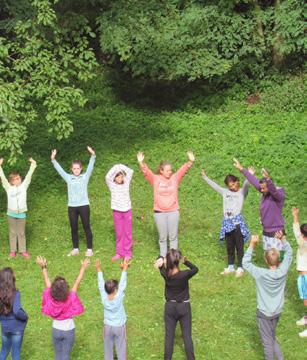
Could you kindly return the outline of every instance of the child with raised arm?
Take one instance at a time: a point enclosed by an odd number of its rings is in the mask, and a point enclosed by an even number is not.
[[[95,265],[97,270],[98,280],[98,286],[104,308],[104,360],[113,360],[113,349],[115,344],[117,359],[120,360],[127,360],[126,323],[127,318],[123,304],[127,282],[127,270],[130,263],[126,260],[121,264],[122,272],[120,282],[116,280],[112,279],[105,281],[103,275],[101,267],[101,260],[96,260]]]
[[[11,351],[12,360],[20,360],[21,348],[25,329],[28,320],[28,316],[21,306],[20,293],[16,288],[15,283],[15,276],[11,268],[7,267],[2,269],[0,272],[0,318],[2,333],[2,346],[0,354],[0,360],[6,360]]]
[[[159,164],[156,175],[152,172],[144,161],[144,155],[141,151],[137,155],[138,162],[146,180],[153,186],[154,194],[154,218],[159,235],[160,256],[165,257],[167,252],[167,240],[169,237],[170,244],[170,248],[174,249],[178,248],[179,209],[178,196],[178,191],[179,185],[183,177],[194,163],[195,159],[193,152],[187,152],[188,160],[177,172],[173,173],[172,166],[169,162],[164,161]]]
[[[78,220],[79,216],[80,216],[87,242],[87,249],[85,256],[89,257],[93,255],[93,237],[90,224],[90,210],[88,194],[88,183],[93,170],[96,157],[95,151],[89,146],[86,147],[91,156],[87,169],[84,173],[82,172],[83,168],[81,161],[77,160],[72,161],[71,166],[71,173],[66,173],[55,159],[57,153],[56,149],[52,150],[51,157],[51,161],[56,170],[67,184],[68,192],[68,213],[71,230],[71,234],[73,246],[73,250],[68,255],[74,256],[79,254]]]
[[[260,212],[261,222],[263,229],[263,249],[267,250],[271,248],[276,248],[279,250],[283,250],[282,248],[283,244],[275,237],[275,233],[281,231],[285,233],[284,227],[285,223],[282,213],[285,199],[285,193],[284,189],[280,187],[276,187],[266,169],[262,169],[262,178],[258,179],[251,173],[243,167],[237,159],[234,159],[234,165],[246,178],[262,195],[260,206]]]
[[[122,164],[117,164],[112,167],[107,174],[105,179],[108,187],[111,193],[111,208],[113,211],[113,215],[116,238],[116,254],[112,257],[112,261],[115,261],[121,258],[125,258],[128,262],[132,257],[132,213],[130,195],[130,184],[133,174],[133,170]]]
[[[48,275],[47,266],[47,260],[39,255],[36,260],[37,263],[41,268],[45,286],[42,298],[42,313],[52,318],[53,319],[52,332],[52,338],[55,354],[55,360],[69,360],[71,351],[75,340],[75,326],[73,318],[83,313],[84,312],[84,308],[77,294],[78,289],[86,269],[90,263],[88,259],[82,260],[79,274],[71,290],[64,277],[58,276],[51,282]]]
[[[0,158],[0,175],[3,187],[7,194],[7,212],[9,229],[10,257],[16,257],[17,250],[24,258],[28,259],[31,255],[27,252],[26,245],[25,227],[27,214],[27,190],[30,184],[33,173],[37,165],[35,160],[33,158],[29,158],[30,168],[23,181],[18,171],[9,173],[9,180],[6,179],[2,168],[3,158]]]
[[[293,230],[298,246],[297,254],[296,258],[297,262],[297,270],[299,274],[297,281],[299,294],[300,297],[303,301],[305,308],[307,305],[307,223],[300,225],[299,220],[299,208],[292,208],[293,222]],[[299,326],[307,326],[307,316],[303,316],[303,317],[295,323]],[[300,332],[298,336],[306,338],[307,336],[307,330],[305,330]]]
[[[241,213],[244,201],[248,193],[248,188],[249,184],[247,180],[245,180],[242,189],[240,186],[239,178],[233,175],[229,174],[226,176],[224,182],[227,188],[223,188],[207,177],[205,172],[203,169],[202,174],[203,180],[223,197],[223,218],[219,238],[221,240],[225,239],[227,248],[228,262],[228,267],[220,274],[226,275],[234,272],[235,251],[236,249],[237,255],[238,267],[236,271],[236,277],[241,277],[244,273],[242,266],[242,261],[244,253],[244,243],[249,239],[250,235],[249,230]],[[253,173],[253,168],[249,168],[249,172]]]
[[[279,262],[280,255],[278,249],[274,248],[265,251],[264,258],[268,268],[263,268],[255,266],[252,262],[252,258],[253,252],[259,240],[257,235],[252,236],[249,247],[244,256],[243,261],[243,268],[250,273],[255,280],[257,293],[257,305],[256,318],[264,350],[265,360],[273,360],[275,357],[279,360],[283,360],[283,356],[275,334],[277,325],[281,314],[284,303],[284,297],[287,275],[292,259],[292,249],[290,245],[285,239],[282,232],[276,233],[276,238],[283,243],[283,247],[285,252],[284,258],[282,263]]]

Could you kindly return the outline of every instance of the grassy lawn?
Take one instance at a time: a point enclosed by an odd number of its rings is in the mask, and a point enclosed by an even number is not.
[[[58,143],[48,135],[43,122],[32,129],[24,154],[16,166],[24,175],[28,166],[26,159],[30,155],[39,163],[28,192],[27,246],[32,258],[28,261],[21,258],[8,259],[8,234],[6,216],[6,193],[0,192],[1,220],[0,266],[13,266],[21,293],[22,303],[30,318],[26,329],[21,358],[35,360],[53,359],[51,336],[52,320],[41,315],[40,305],[43,286],[40,270],[35,263],[35,256],[42,254],[49,260],[49,271],[51,278],[60,273],[72,284],[78,273],[81,257],[66,257],[71,249],[70,230],[67,213],[66,185],[50,164],[50,152],[53,147],[59,150],[57,159],[67,171],[70,161],[76,157],[87,163],[89,156],[86,151],[86,144],[94,146],[97,153],[96,165],[90,181],[89,190],[95,258],[101,258],[106,278],[119,278],[121,269],[110,261],[115,252],[115,243],[110,196],[103,177],[114,163],[122,162],[135,170],[131,190],[133,208],[134,258],[128,276],[125,305],[128,318],[127,326],[129,360],[162,359],[164,338],[163,308],[164,304],[164,284],[159,272],[153,268],[153,262],[158,254],[158,241],[152,213],[153,198],[152,189],[139,171],[136,156],[138,150],[144,151],[146,163],[154,169],[162,159],[170,160],[176,169],[186,160],[186,151],[192,148],[196,157],[196,163],[181,183],[179,199],[181,205],[179,242],[181,251],[200,268],[199,273],[189,282],[193,319],[193,339],[197,359],[216,360],[238,359],[259,360],[264,358],[255,319],[256,299],[254,282],[248,274],[239,279],[219,275],[226,263],[226,249],[218,241],[222,212],[222,199],[200,178],[201,167],[205,168],[208,175],[221,185],[227,172],[237,174],[231,163],[234,155],[246,166],[254,165],[259,176],[262,167],[268,167],[276,184],[285,187],[287,197],[284,211],[288,239],[296,252],[295,240],[292,233],[291,206],[296,205],[301,209],[300,219],[307,222],[306,167],[306,116],[301,112],[287,110],[270,111],[261,104],[250,106],[244,102],[227,98],[218,106],[206,106],[189,99],[176,110],[157,111],[148,107],[136,107],[123,103],[102,80],[99,79],[86,89],[89,101],[84,109],[77,111],[72,115],[75,131],[70,139]],[[78,293],[86,308],[85,313],[76,319],[76,340],[71,359],[92,360],[103,359],[103,309],[98,291],[95,267],[90,266]],[[276,332],[286,360],[306,360],[305,340],[298,338],[299,328],[294,324],[304,313],[303,303],[299,300],[296,285],[296,268],[293,260],[287,283],[285,307]],[[252,233],[261,233],[258,208],[261,195],[251,187],[243,211]],[[178,325],[173,358],[177,360],[186,359]],[[80,223],[80,248],[83,255],[87,247]],[[261,246],[256,252],[255,261],[263,265]],[[4,170],[6,174],[13,168],[4,163]]]

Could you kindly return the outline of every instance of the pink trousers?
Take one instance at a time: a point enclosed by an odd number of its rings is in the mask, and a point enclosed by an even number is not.
[[[113,215],[116,237],[116,254],[125,257],[132,257],[132,211],[131,209],[125,212],[121,212],[113,209]]]

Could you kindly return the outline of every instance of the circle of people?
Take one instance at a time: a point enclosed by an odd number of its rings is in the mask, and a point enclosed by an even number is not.
[[[282,351],[275,335],[276,327],[282,311],[287,273],[292,261],[292,248],[285,238],[285,222],[282,214],[285,198],[284,189],[275,185],[266,169],[262,169],[262,179],[256,178],[254,168],[245,169],[237,159],[233,159],[235,168],[246,178],[241,188],[238,176],[228,174],[225,178],[225,188],[219,185],[209,178],[203,169],[202,178],[210,187],[223,197],[223,216],[219,239],[225,240],[228,262],[221,275],[235,274],[238,278],[243,276],[246,270],[256,281],[257,299],[256,319],[264,351],[265,359],[283,359]],[[165,332],[164,360],[172,360],[176,323],[180,322],[187,360],[195,359],[192,337],[189,281],[198,271],[198,267],[185,258],[178,249],[179,204],[178,199],[178,188],[183,178],[195,161],[194,153],[187,152],[188,161],[180,167],[178,171],[173,172],[172,164],[166,161],[160,163],[155,174],[144,161],[144,153],[138,152],[137,158],[142,174],[153,188],[154,206],[154,219],[159,237],[160,254],[155,263],[165,282],[165,306],[164,310]],[[91,156],[85,172],[79,160],[73,160],[68,174],[56,160],[57,150],[51,151],[51,161],[55,169],[66,183],[68,191],[68,216],[71,229],[72,249],[68,256],[79,256],[78,220],[80,216],[86,238],[87,250],[74,286],[70,289],[66,279],[58,275],[52,282],[49,278],[46,259],[40,255],[36,260],[42,271],[45,287],[42,297],[42,313],[53,319],[52,338],[56,360],[69,360],[75,337],[75,326],[73,318],[83,313],[84,309],[77,292],[85,271],[89,264],[89,257],[93,256],[93,237],[90,224],[90,209],[87,189],[89,180],[94,168],[96,156],[94,149],[88,145],[87,149]],[[123,303],[127,281],[127,272],[132,256],[132,212],[130,196],[130,185],[134,170],[122,164],[116,164],[108,172],[105,179],[110,192],[116,238],[116,251],[111,261],[121,260],[122,271],[120,281],[104,279],[100,260],[95,261],[98,277],[98,285],[104,310],[104,348],[105,360],[113,360],[113,352],[115,347],[118,360],[127,360],[126,325],[127,318]],[[21,306],[20,293],[15,286],[15,276],[11,267],[0,269],[0,318],[2,330],[2,344],[0,360],[5,360],[11,351],[13,360],[19,360],[24,332],[28,318],[27,314]],[[4,158],[0,158],[0,175],[3,187],[7,194],[7,212],[9,232],[9,257],[14,258],[18,252],[27,260],[30,256],[26,248],[25,226],[27,214],[27,191],[37,162],[30,157],[30,169],[23,180],[18,172],[11,172],[7,180],[2,168]],[[266,268],[255,266],[252,262],[253,251],[259,241],[259,236],[251,235],[242,213],[243,204],[248,194],[248,189],[250,184],[262,194],[260,205],[260,216],[263,229],[262,238]],[[307,224],[299,225],[299,209],[292,208],[293,230],[298,246],[297,254],[298,288],[299,296],[307,307]],[[303,316],[296,324],[300,326],[307,325],[307,317]],[[250,240],[249,247],[244,255],[244,243]],[[306,339],[307,329],[298,334]],[[184,264],[188,269],[180,270],[180,264]],[[237,258],[237,269],[235,269],[235,254]]]

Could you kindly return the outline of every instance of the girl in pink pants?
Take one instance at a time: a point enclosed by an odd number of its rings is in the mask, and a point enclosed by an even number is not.
[[[130,260],[132,256],[132,215],[130,195],[129,191],[130,187],[130,183],[133,175],[133,170],[122,164],[117,164],[110,169],[106,176],[106,182],[111,193],[111,207],[113,211],[113,215],[116,238],[116,254],[112,257],[112,261],[115,261],[121,258],[125,258],[126,260]]]

